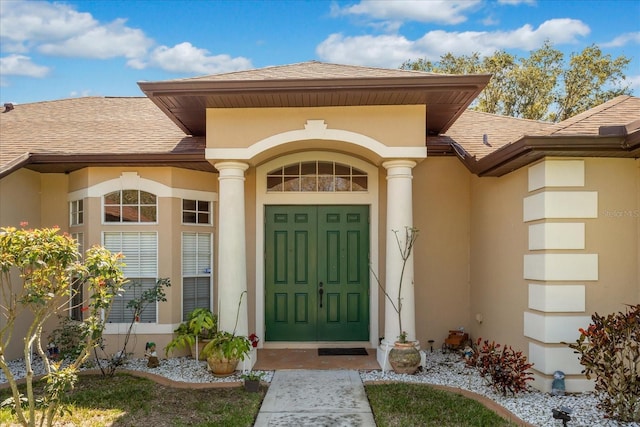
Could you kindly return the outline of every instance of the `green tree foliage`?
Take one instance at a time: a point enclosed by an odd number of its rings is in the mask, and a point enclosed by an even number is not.
[[[626,77],[624,71],[630,62],[629,58],[622,56],[615,58],[604,54],[598,46],[591,45],[579,53],[571,54],[567,65],[563,53],[553,47],[550,42],[546,42],[539,49],[531,51],[529,57],[521,58],[504,51],[497,51],[492,56],[481,57],[479,53],[456,56],[450,53],[443,55],[438,62],[432,62],[425,59],[409,60],[401,65],[400,69],[450,74],[492,74],[493,78],[478,98],[473,108],[479,111],[536,120],[561,121],[580,113],[620,95],[631,93],[628,85],[623,84]]]
[[[125,280],[122,270],[121,254],[112,254],[103,247],[96,246],[88,250],[82,263],[76,240],[65,234],[59,234],[58,228],[19,230],[12,227],[0,228],[0,315],[2,319],[0,326],[0,366],[7,379],[12,391],[12,398],[2,404],[12,406],[20,423],[25,426],[52,425],[55,417],[64,412],[62,401],[65,394],[77,382],[77,372],[101,337],[104,327],[103,316],[107,318],[114,296],[122,293]],[[84,320],[81,324],[79,341],[80,350],[73,360],[54,361],[49,358],[42,341],[45,323],[52,317],[69,310],[75,288],[72,284],[75,279],[87,284],[90,297],[83,302]],[[26,368],[26,397],[20,393],[16,380],[4,355],[13,338],[24,342],[24,360]],[[35,356],[43,362],[46,372],[44,379],[47,383],[44,395],[36,397],[33,386],[34,374],[32,366]],[[25,336],[13,337],[17,318],[21,322],[31,319]]]
[[[608,417],[618,421],[634,423],[640,422],[640,304],[628,306],[626,312],[619,312],[603,316],[596,313],[592,315],[592,322],[587,329],[579,328],[580,336],[575,343],[569,345],[579,356],[581,365],[585,367],[584,372],[588,379],[595,375],[595,389],[600,401],[599,407],[606,412]]]

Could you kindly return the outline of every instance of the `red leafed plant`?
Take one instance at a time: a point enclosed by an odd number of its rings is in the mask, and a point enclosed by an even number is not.
[[[586,330],[579,328],[580,336],[575,343],[568,345],[580,355],[580,363],[585,367],[584,372],[587,377],[596,376],[595,389],[600,401],[599,405],[611,418],[626,422],[640,422],[640,304],[628,306],[627,311],[601,316],[596,313],[592,316],[592,322]]]
[[[251,344],[253,348],[257,347],[260,340],[260,338],[254,333],[253,333],[248,337]]]
[[[526,356],[520,351],[515,351],[509,346],[503,346],[478,337],[473,354],[467,360],[467,365],[477,368],[482,376],[494,390],[506,396],[508,391],[514,395],[527,390],[527,381],[533,380],[532,374],[529,370],[534,364],[527,362]]]

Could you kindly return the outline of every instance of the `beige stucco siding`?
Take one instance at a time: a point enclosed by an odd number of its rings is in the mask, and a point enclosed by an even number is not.
[[[428,349],[428,340],[434,339],[434,347],[439,348],[447,336],[449,330],[461,327],[468,329],[470,325],[469,259],[470,195],[470,185],[471,175],[456,158],[433,157],[427,159],[416,166],[413,171],[413,195],[414,224],[420,233],[416,243],[414,255],[416,320],[416,334],[423,347]]]
[[[586,284],[586,307],[588,316],[596,312],[603,314],[624,311],[624,304],[636,304],[640,302],[640,277],[638,272],[640,260],[640,254],[638,245],[640,230],[640,161],[631,159],[604,159],[585,159],[585,190],[598,191],[598,219],[586,219],[586,247],[585,252],[598,254],[599,268],[599,280],[595,283]]]
[[[523,197],[527,195],[527,170],[524,168],[499,178],[480,178],[474,175],[471,179],[470,267],[471,271],[470,298],[471,335],[473,339],[482,338],[510,345],[516,349],[527,351],[527,341],[523,334],[523,313],[527,308],[528,286],[523,277],[523,255],[528,250],[528,226],[523,222],[522,205]],[[483,321],[478,321],[476,315]]]
[[[36,228],[41,226],[41,194],[42,182],[40,174],[26,169],[22,169],[7,176],[0,180],[0,227],[6,227],[10,226],[20,228],[20,223],[27,222],[29,228]],[[11,345],[6,350],[5,357],[9,360],[21,357],[23,353],[22,341],[20,337],[25,336],[29,323],[29,317],[23,316],[17,319],[13,333],[14,338]],[[18,293],[17,287],[23,285],[18,273],[11,275],[11,283]],[[0,316],[0,328],[5,326],[5,316]]]
[[[41,197],[40,197],[42,181],[39,173],[24,169],[22,169],[11,174],[0,180],[0,226],[4,227],[9,226],[19,227],[21,222],[28,222],[30,227],[39,227],[41,223]]]
[[[328,129],[346,130],[372,138],[390,147],[407,146],[419,147],[424,145],[425,125],[424,119],[426,112],[424,105],[408,105],[404,106],[378,106],[281,108],[207,109],[207,148],[246,148],[266,138],[286,132],[304,129],[305,123],[309,120],[319,120],[324,121]]]

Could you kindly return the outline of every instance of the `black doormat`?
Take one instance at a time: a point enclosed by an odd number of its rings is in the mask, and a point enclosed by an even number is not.
[[[341,355],[367,356],[368,354],[366,349],[362,347],[357,348],[318,348],[318,356],[343,356]]]

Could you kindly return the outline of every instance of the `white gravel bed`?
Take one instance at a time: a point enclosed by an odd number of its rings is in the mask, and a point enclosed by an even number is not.
[[[475,370],[467,367],[462,359],[454,354],[436,351],[426,353],[426,363],[422,371],[414,375],[400,375],[391,371],[383,372],[379,370],[359,372],[363,382],[382,380],[441,385],[468,390],[487,397],[504,407],[523,420],[539,427],[562,426],[562,421],[553,419],[551,410],[564,406],[572,410],[568,427],[611,427],[615,426],[640,427],[637,423],[619,423],[606,419],[603,413],[597,409],[598,401],[593,393],[586,393],[563,396],[555,396],[532,389],[527,392],[505,397],[493,391],[478,374]],[[192,383],[216,383],[241,381],[240,372],[227,377],[216,377],[208,370],[206,362],[187,358],[160,359],[160,366],[156,368],[148,368],[146,359],[129,359],[122,368],[130,370],[143,371],[166,377],[174,381]],[[22,378],[26,375],[23,362],[19,360],[8,363],[12,372],[16,378]],[[45,373],[41,360],[35,360],[33,366],[35,376]],[[262,381],[271,382],[274,371],[256,371],[264,373]],[[0,370],[0,384],[8,382]]]
[[[558,409],[563,406],[572,409],[571,419],[568,423],[568,427],[610,427],[615,426],[638,427],[638,423],[619,423],[605,418],[603,413],[596,406],[598,401],[593,393],[585,393],[562,396],[555,396],[531,388],[528,392],[506,397],[493,391],[475,369],[467,367],[462,359],[457,355],[436,351],[426,353],[426,362],[423,370],[415,375],[396,374],[392,371],[383,373],[379,370],[375,371],[361,372],[362,381],[397,381],[441,385],[468,390],[484,396],[496,402],[523,420],[537,426],[543,427],[552,426],[562,426],[562,421],[552,418],[552,409]]]
[[[209,371],[206,361],[198,361],[194,359],[185,357],[180,358],[160,359],[160,366],[155,368],[147,368],[147,359],[128,359],[123,366],[117,369],[123,369],[146,372],[165,377],[177,382],[196,383],[214,383],[235,382],[242,381],[242,372],[238,371],[232,375],[224,377],[216,377]],[[17,380],[26,377],[23,359],[8,362],[11,372]],[[44,364],[39,358],[32,362],[32,368],[36,376],[45,374]],[[273,375],[273,371],[253,371],[256,373],[263,373],[262,381],[270,382]],[[6,376],[0,370],[0,384],[7,382]],[[97,365],[89,365],[84,369],[99,369]]]

